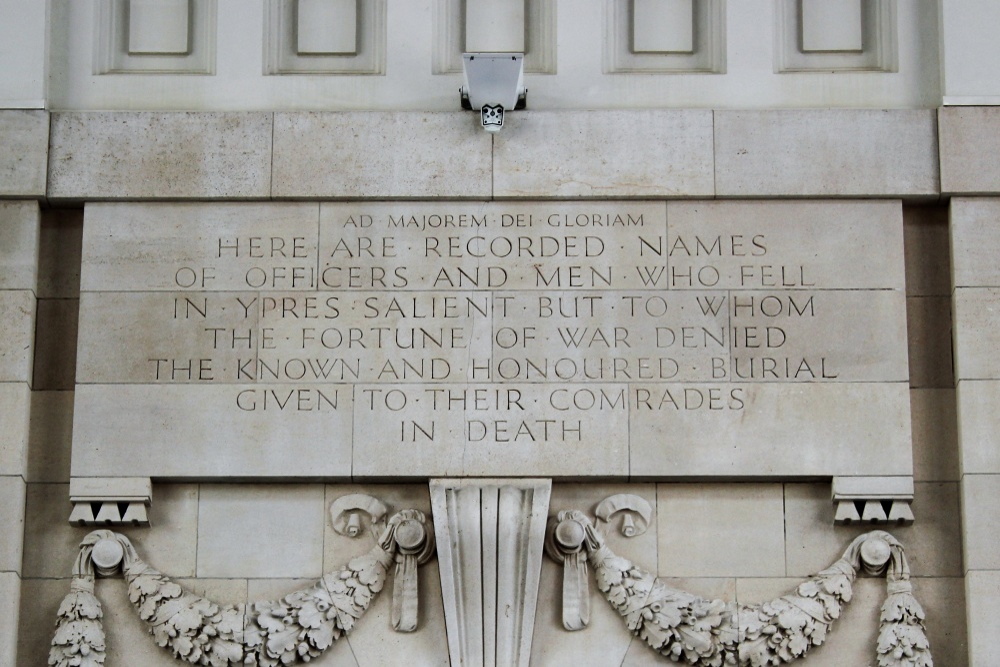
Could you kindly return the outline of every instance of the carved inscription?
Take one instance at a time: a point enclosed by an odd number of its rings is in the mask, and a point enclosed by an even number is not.
[[[266,413],[288,420],[300,413],[346,412],[351,418],[355,474],[495,474],[509,470],[500,453],[512,447],[529,457],[525,467],[599,450],[610,453],[565,474],[627,474],[629,439],[669,436],[670,419],[724,419],[773,401],[772,385],[895,383],[907,381],[904,306],[896,269],[871,270],[879,246],[853,245],[854,257],[829,259],[811,240],[810,219],[742,220],[737,207],[679,204],[676,224],[665,203],[399,203],[289,205],[254,206],[255,221],[239,225],[239,206],[183,206],[170,209],[171,225],[160,225],[147,207],[104,206],[87,232],[122,255],[134,254],[115,235],[115,225],[126,225],[146,242],[161,236],[168,251],[152,262],[126,261],[114,270],[98,256],[85,259],[78,382],[92,384],[195,384],[221,387],[233,414]],[[865,265],[864,286],[843,283],[854,262]],[[873,244],[885,226],[874,226]]]

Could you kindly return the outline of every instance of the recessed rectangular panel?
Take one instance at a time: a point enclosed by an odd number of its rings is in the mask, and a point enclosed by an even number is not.
[[[862,0],[801,0],[801,18],[802,48],[803,52],[861,51],[863,47]]]
[[[465,52],[525,53],[525,0],[466,0],[466,33]]]
[[[186,55],[190,50],[189,25],[190,0],[129,0],[128,50],[129,54]]]
[[[694,51],[694,0],[633,0],[633,37],[632,52],[637,53],[690,53]]]
[[[297,53],[301,55],[353,55],[357,53],[358,13],[358,0],[297,0]]]

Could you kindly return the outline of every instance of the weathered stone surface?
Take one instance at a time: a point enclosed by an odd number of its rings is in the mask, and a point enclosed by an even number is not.
[[[481,131],[470,116],[464,113],[370,112],[276,113],[274,119],[273,194],[274,198],[364,198],[429,197],[486,198],[492,196],[490,135]]]
[[[969,647],[969,664],[975,667],[994,664],[1000,661],[1000,647],[995,638],[1000,635],[1000,571],[971,571],[966,573],[965,586]]]
[[[39,245],[40,216],[37,202],[0,201],[0,290],[35,290],[37,285]]]
[[[932,110],[829,110],[715,111],[716,195],[724,196],[936,196],[939,188],[936,112]]]
[[[219,386],[177,385],[77,385],[74,424],[73,475],[87,476],[247,477],[347,478],[351,473],[351,390],[343,385],[318,384],[307,387],[278,384],[258,387],[252,384]],[[155,423],[150,424],[150,415],[157,415]],[[324,456],[315,456],[319,446]]]
[[[965,573],[971,570],[1000,570],[1000,554],[995,545],[995,528],[1000,520],[1000,510],[994,500],[1000,495],[1000,474],[964,474],[962,481],[962,515],[964,558]]]
[[[1000,402],[1000,381],[963,381],[958,384],[957,393],[957,408],[958,422],[961,433],[961,447],[956,449],[961,454],[961,470],[967,474],[1000,474],[1000,434],[996,428],[997,418],[996,407]]]
[[[470,289],[547,290],[563,288],[641,288],[665,285],[666,223],[664,203],[612,202],[537,202],[383,202],[321,203],[320,268],[322,289]],[[647,265],[652,274],[641,272]]]
[[[951,251],[949,239],[948,207],[940,204],[933,205],[903,205],[904,233],[904,254],[906,269],[906,288],[908,296],[950,296],[952,287],[951,268]]]
[[[0,476],[0,534],[6,536],[0,542],[0,572],[10,572],[21,573],[22,563],[23,539],[25,512],[25,483],[21,476]]]
[[[906,297],[906,310],[909,365],[910,387],[954,387],[954,372],[952,366],[952,349],[951,298],[929,296],[927,297]]]
[[[0,157],[0,196],[44,197],[46,192],[46,173],[49,144],[49,115],[46,111],[23,110],[2,110],[0,114],[0,143],[4,148]]]
[[[973,379],[1000,379],[1000,357],[995,353],[1000,346],[1000,288],[962,288],[956,289],[953,300],[954,325],[953,329],[954,343],[954,367],[955,377],[958,381]]]
[[[951,203],[951,237],[954,287],[1000,287],[1000,266],[996,260],[997,255],[1000,251],[1000,198],[954,198]]]
[[[0,661],[8,665],[15,665],[15,657],[17,653],[21,594],[21,579],[16,572],[0,572]]]
[[[633,478],[652,476],[725,476],[730,477],[798,475],[907,475],[911,469],[908,390],[904,383],[882,384],[859,383],[743,384],[720,384],[638,385],[633,388],[641,400],[631,408],[630,437],[632,442],[630,467]]]
[[[941,189],[943,194],[987,194],[1000,192],[1000,112],[994,107],[951,106],[938,110],[939,120],[941,163]]]
[[[0,382],[30,382],[33,359],[36,301],[34,293],[28,290],[0,290]]]
[[[32,391],[31,396],[31,413],[32,417],[29,429],[27,472],[26,478],[27,482],[66,482],[70,476],[70,464],[74,399],[74,391]]]
[[[540,384],[468,385],[417,385],[393,388],[371,385],[357,385],[354,406],[355,438],[353,475],[367,477],[448,477],[500,475],[521,476],[582,476],[623,477],[628,475],[629,446],[622,434],[628,431],[628,415],[625,385],[590,386],[577,383],[550,388]],[[574,399],[587,408],[574,407]]]
[[[83,227],[83,209],[48,209],[42,212],[38,259],[38,277],[37,294],[39,298],[77,298],[79,294]]]
[[[875,474],[908,474],[906,404],[905,309],[900,202],[451,202],[249,204],[96,204],[88,207],[84,248],[78,398],[89,409],[77,412],[75,475],[226,476],[304,477],[318,479],[524,474],[575,477],[857,474],[872,462]],[[137,413],[115,415],[117,400],[155,412],[166,429],[178,428],[184,443],[158,449],[161,428],[150,435]],[[139,470],[99,469],[108,452],[144,452]],[[330,442],[340,457],[316,456],[318,444]],[[232,429],[223,447],[216,444],[218,428]]]
[[[126,291],[304,290],[317,288],[316,263],[318,205],[310,203],[266,204],[254,203],[187,204],[181,203],[127,205],[94,203],[87,205],[81,289],[85,291],[103,290]]]
[[[77,341],[79,306],[79,299],[38,299],[37,304],[36,330],[33,369],[32,388],[37,391],[56,390],[72,390],[75,386],[77,358]]]
[[[763,577],[784,575],[784,552],[782,490],[781,484],[677,484],[658,486],[657,503],[659,572],[676,577]]]
[[[31,394],[28,384],[23,382],[13,382],[9,383],[0,383],[0,475],[23,475],[26,469],[28,454],[28,436]]]
[[[52,114],[51,148],[48,195],[51,200],[116,199],[231,199],[268,198],[271,193],[271,159],[272,113],[64,112]]]
[[[959,467],[959,452],[956,411],[956,391],[952,389],[911,389],[910,393],[914,470],[914,481],[941,481],[956,482],[960,480]]]
[[[493,164],[493,195],[497,197],[646,197],[709,196],[714,195],[712,143],[712,112],[705,110],[650,110],[646,111],[529,111],[512,114],[508,122],[510,127],[494,139]]]
[[[216,485],[206,484],[201,486],[198,520],[198,577],[278,578],[289,577],[318,578],[323,572],[324,487],[320,485]]]
[[[902,289],[904,284],[902,205],[897,201],[871,201],[672,201],[667,203],[670,286],[678,288],[757,289]],[[707,265],[718,270],[718,283],[715,271],[702,273]],[[870,261],[873,249],[879,261]]]

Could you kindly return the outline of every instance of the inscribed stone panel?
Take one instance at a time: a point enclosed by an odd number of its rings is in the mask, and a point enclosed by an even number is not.
[[[365,202],[240,204],[100,204],[88,206],[85,230],[73,475],[170,477],[345,478],[523,475],[562,477],[725,477],[911,473],[901,205],[897,202]]]

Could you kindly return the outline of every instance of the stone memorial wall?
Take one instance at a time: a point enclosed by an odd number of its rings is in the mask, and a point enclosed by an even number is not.
[[[87,203],[85,215],[72,476],[95,477],[314,479],[328,480],[465,476],[543,476],[557,478],[804,478],[912,475],[901,204],[873,201],[717,201],[210,203]]]

